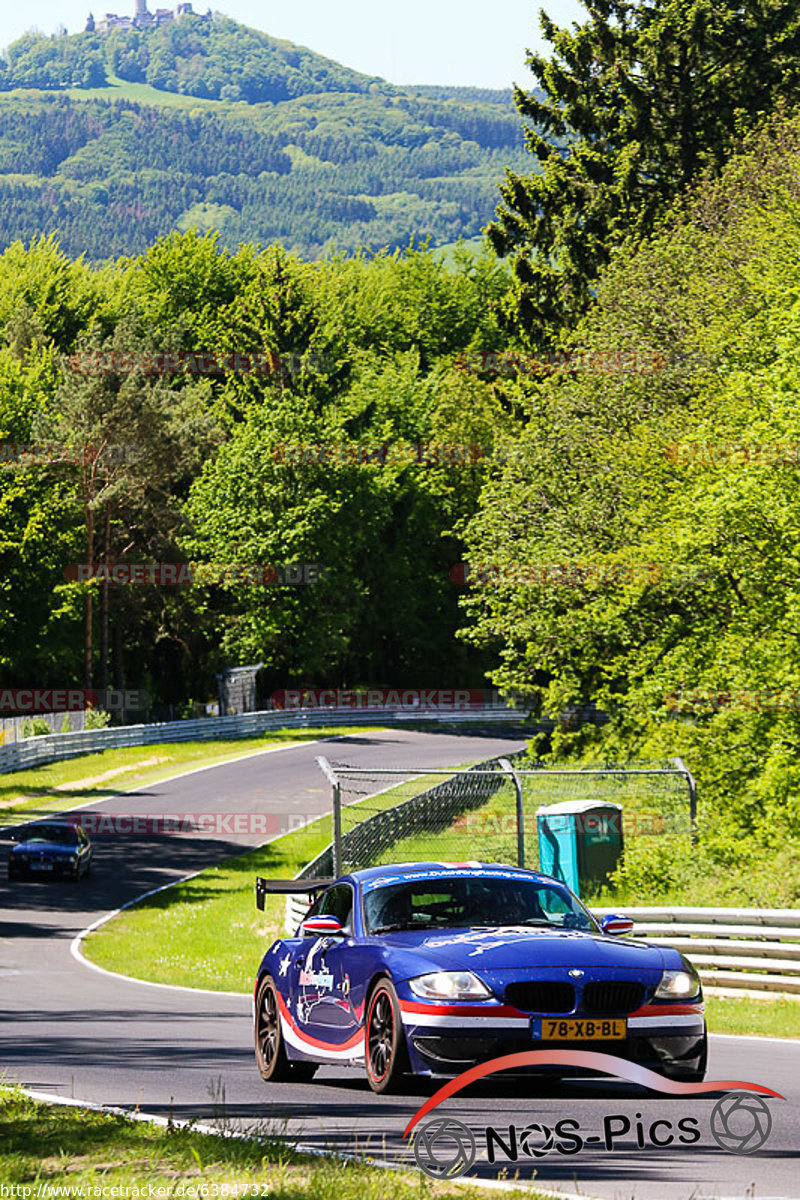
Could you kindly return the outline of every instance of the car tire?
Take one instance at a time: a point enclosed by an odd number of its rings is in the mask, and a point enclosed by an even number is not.
[[[264,1080],[271,1082],[309,1082],[316,1072],[318,1064],[307,1062],[293,1063],[287,1058],[279,1014],[277,989],[271,976],[264,975],[256,992],[254,1032],[256,1062],[259,1072]]]
[[[381,979],[370,994],[366,1007],[365,1036],[365,1060],[367,1079],[371,1090],[379,1095],[397,1091],[410,1069],[399,1003],[394,987],[388,979]]]

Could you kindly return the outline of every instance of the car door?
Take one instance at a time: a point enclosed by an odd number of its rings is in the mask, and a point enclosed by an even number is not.
[[[357,1031],[358,1021],[350,999],[350,977],[348,960],[352,950],[354,892],[351,884],[339,884],[329,889],[315,908],[315,915],[336,916],[346,933],[345,937],[307,938],[299,957],[299,968],[296,986],[298,1016],[302,1013],[304,1028],[313,1038],[335,1045],[346,1043]]]

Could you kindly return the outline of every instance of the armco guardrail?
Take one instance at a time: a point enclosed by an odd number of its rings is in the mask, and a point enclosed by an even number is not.
[[[214,717],[39,736],[0,747],[0,774],[13,772],[108,749],[161,743],[226,739],[254,736],[274,729],[358,725],[388,725],[422,721],[441,722],[489,722],[516,723],[525,719],[524,711],[492,705],[481,708],[458,710],[420,710],[407,707],[356,709],[321,708],[317,709],[273,710],[222,717]]]
[[[800,909],[757,909],[666,907],[630,907],[622,905],[611,908],[592,908],[597,913],[620,911],[634,919],[634,934],[653,942],[676,947],[684,953],[696,967],[707,987],[791,993],[800,993]]]

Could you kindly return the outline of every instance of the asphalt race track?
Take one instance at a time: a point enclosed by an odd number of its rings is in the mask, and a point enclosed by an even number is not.
[[[98,838],[94,874],[80,883],[19,883],[10,889],[3,870],[0,885],[0,1073],[39,1091],[158,1114],[296,1133],[303,1145],[368,1154],[377,1160],[413,1161],[401,1132],[435,1086],[420,1084],[408,1095],[376,1098],[357,1069],[322,1068],[311,1084],[266,1085],[257,1074],[253,1061],[250,998],[194,992],[129,982],[89,968],[70,955],[70,942],[83,928],[131,898],[263,841],[263,836],[227,834],[223,837],[169,836]],[[471,1176],[533,1178],[545,1188],[613,1200],[700,1200],[800,1198],[800,1043],[713,1037],[708,1078],[756,1081],[784,1094],[786,1100],[769,1100],[772,1132],[759,1151],[747,1156],[722,1150],[712,1137],[709,1120],[719,1096],[675,1099],[598,1077],[569,1081],[487,1082],[445,1102],[435,1113],[461,1121],[473,1131],[479,1151]],[[363,766],[454,765],[515,749],[520,743],[494,733],[487,736],[387,731],[273,752],[196,772],[102,803],[97,811],[128,814],[269,813],[277,833],[329,808],[329,789],[313,759],[320,753]],[[585,1143],[577,1152],[543,1151],[548,1133],[530,1126],[550,1127],[568,1118]],[[492,1125],[510,1146],[509,1124],[517,1126],[519,1143],[516,1163],[499,1148],[494,1166],[485,1161],[485,1128]],[[678,1121],[695,1117],[701,1138],[690,1146],[677,1142]]]

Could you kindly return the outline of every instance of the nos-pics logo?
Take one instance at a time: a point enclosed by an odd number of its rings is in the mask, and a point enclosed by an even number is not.
[[[603,1119],[603,1136],[582,1134],[578,1121],[570,1119],[559,1121],[552,1127],[534,1122],[521,1129],[511,1124],[502,1133],[488,1125],[484,1130],[488,1163],[496,1163],[500,1149],[506,1161],[517,1162],[523,1154],[529,1158],[540,1159],[552,1152],[567,1155],[577,1154],[585,1147],[608,1151],[616,1149],[615,1141],[629,1132],[636,1133],[635,1149],[661,1149],[676,1142],[672,1121],[660,1119],[649,1125],[651,1138],[646,1141],[643,1122],[637,1121],[635,1132],[628,1117],[620,1115]],[[478,1143],[473,1131],[457,1119],[442,1116],[434,1118],[419,1126],[414,1137],[414,1154],[420,1170],[435,1180],[453,1179],[468,1173],[478,1158]],[[751,1155],[765,1144],[772,1132],[772,1117],[767,1104],[761,1097],[746,1093],[734,1093],[719,1099],[711,1113],[711,1133],[719,1148],[740,1155]],[[700,1138],[697,1118],[689,1117],[677,1121],[677,1128],[683,1131],[677,1140],[687,1145],[696,1143]]]
[[[752,1154],[767,1142],[772,1129],[772,1118],[764,1097],[786,1098],[762,1084],[733,1079],[686,1082],[670,1079],[644,1066],[616,1056],[585,1050],[522,1051],[475,1065],[441,1087],[413,1116],[404,1130],[404,1140],[414,1131],[414,1154],[421,1170],[435,1179],[449,1179],[464,1174],[476,1163],[477,1143],[473,1132],[460,1121],[440,1115],[421,1124],[440,1104],[478,1080],[502,1071],[557,1066],[569,1066],[622,1079],[656,1092],[681,1099],[722,1092],[728,1093],[716,1103],[711,1115],[711,1134],[719,1147],[734,1154]],[[647,1124],[637,1112],[635,1130],[629,1117],[622,1114],[603,1117],[603,1133],[582,1131],[579,1121],[569,1118],[558,1120],[553,1127],[533,1123],[520,1130],[509,1124],[505,1142],[500,1132],[490,1126],[485,1129],[487,1160],[493,1164],[499,1146],[508,1161],[518,1161],[520,1152],[533,1159],[555,1152],[562,1155],[575,1155],[589,1145],[608,1152],[616,1150],[615,1141],[634,1131],[636,1149],[660,1149],[677,1142],[688,1146],[701,1140],[696,1116],[684,1116],[673,1126],[672,1120],[658,1119]]]

